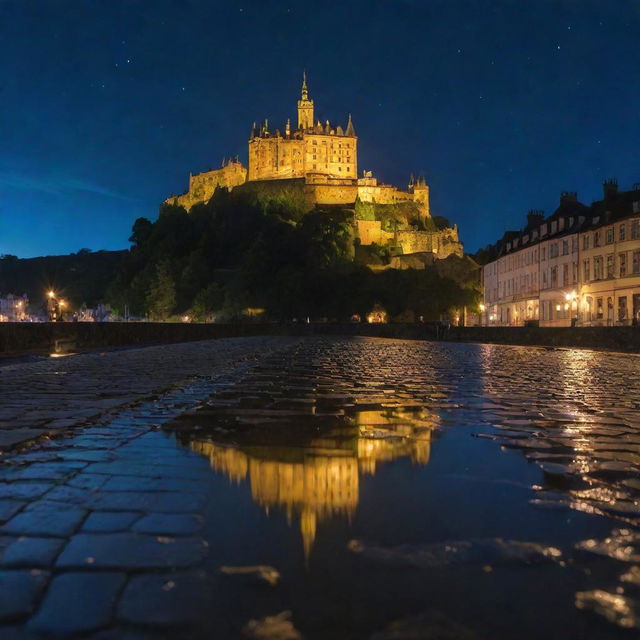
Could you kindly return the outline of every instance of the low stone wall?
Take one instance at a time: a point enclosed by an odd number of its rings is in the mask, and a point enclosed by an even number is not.
[[[455,342],[472,342],[531,346],[572,347],[594,349],[600,349],[640,353],[640,327],[591,327],[577,328],[563,327],[551,328],[529,327],[455,327],[445,330],[434,323],[401,323],[379,324],[335,323],[314,323],[288,326],[288,333],[299,335],[356,335],[404,339],[443,340]]]
[[[240,324],[234,325],[212,324],[157,323],[0,323],[0,355],[6,355],[28,353],[49,354],[114,347],[185,342],[218,338],[285,333],[274,329],[274,325],[262,324]]]
[[[573,328],[565,327],[551,328],[529,327],[451,327],[447,332],[432,323],[417,324],[405,323],[383,324],[332,323],[290,324],[234,324],[128,323],[0,323],[0,356],[29,353],[48,354],[117,347],[185,342],[210,339],[259,335],[347,335],[407,339],[459,341],[534,346],[575,347],[640,353],[640,327],[595,327]]]

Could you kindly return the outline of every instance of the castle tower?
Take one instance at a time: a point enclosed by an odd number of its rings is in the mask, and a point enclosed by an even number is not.
[[[301,92],[301,99],[297,101],[298,115],[298,129],[302,129],[305,130],[313,127],[314,117],[314,105],[313,100],[310,100],[308,96],[308,91],[306,77],[306,73],[303,73],[303,80]]]
[[[421,214],[426,217],[430,217],[429,194],[429,188],[424,177],[420,177],[414,182],[412,191],[413,193],[413,199],[418,205]]]

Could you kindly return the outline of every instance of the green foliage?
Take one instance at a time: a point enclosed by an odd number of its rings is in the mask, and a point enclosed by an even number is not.
[[[168,262],[163,261],[156,264],[155,273],[145,299],[148,312],[151,319],[160,321],[168,319],[174,311],[176,304],[176,284]]]
[[[277,198],[267,187],[257,184],[251,188],[218,189],[207,203],[194,206],[188,214],[180,207],[164,205],[155,224],[139,218],[134,225],[131,249],[123,260],[120,271],[110,290],[110,299],[117,308],[127,303],[132,313],[167,319],[173,314],[187,314],[197,321],[209,320],[213,315],[230,320],[243,319],[247,308],[266,309],[266,318],[290,321],[294,318],[345,320],[356,314],[363,318],[379,303],[393,317],[408,310],[431,320],[466,301],[473,293],[458,273],[453,274],[460,282],[433,269],[375,272],[355,261],[354,211],[337,207],[318,208],[301,215],[293,184],[291,198],[281,189]],[[406,224],[399,219],[411,209],[387,205],[370,205],[389,224]],[[358,252],[371,251],[377,254],[381,265],[388,264],[389,247],[358,247]],[[462,264],[461,274],[468,268]]]
[[[373,221],[376,220],[375,211],[375,204],[373,203],[363,201],[358,197],[355,203],[355,218],[361,220]]]
[[[443,216],[432,216],[430,219],[434,225],[436,230],[442,230],[448,228],[452,228],[453,226],[447,218]]]

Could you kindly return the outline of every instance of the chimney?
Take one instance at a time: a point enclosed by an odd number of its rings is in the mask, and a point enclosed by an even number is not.
[[[544,211],[540,210],[536,210],[532,209],[527,214],[527,228],[531,229],[541,224],[544,220]]]
[[[603,183],[603,188],[604,198],[608,199],[617,195],[618,189],[618,184],[617,179],[613,178],[608,178]]]
[[[573,191],[562,191],[560,197],[560,204],[562,204],[568,202],[577,202],[577,192]]]

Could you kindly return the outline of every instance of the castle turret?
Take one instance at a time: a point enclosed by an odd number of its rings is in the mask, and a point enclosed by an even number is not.
[[[298,112],[298,129],[306,130],[313,127],[314,117],[314,105],[313,100],[309,99],[308,94],[308,90],[306,78],[306,73],[303,73],[303,80],[301,92],[301,99],[297,102]]]
[[[428,217],[430,216],[429,193],[429,188],[424,177],[418,177],[413,186],[413,200],[418,205],[421,215]]]

